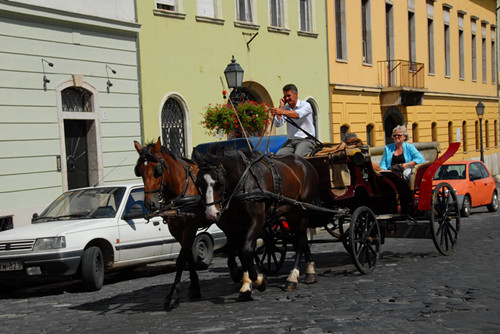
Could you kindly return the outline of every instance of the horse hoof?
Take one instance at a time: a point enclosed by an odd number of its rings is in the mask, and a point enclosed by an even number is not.
[[[285,287],[285,291],[290,292],[296,289],[297,287],[297,283],[293,282],[287,282],[286,286]]]
[[[251,291],[248,291],[244,292],[240,292],[238,296],[238,301],[251,301],[254,299],[251,296]]]
[[[200,299],[201,297],[201,292],[198,290],[189,290],[188,294],[188,298],[191,299]]]
[[[242,279],[243,275],[243,271],[242,270],[238,268],[233,268],[235,269],[231,269],[230,273],[231,279],[232,279],[234,283],[239,283]]]
[[[257,290],[262,292],[266,290],[267,286],[267,278],[263,278],[263,279],[260,285],[256,286],[254,285],[257,289]]]
[[[306,274],[303,282],[306,284],[312,284],[317,282],[316,275],[317,274]]]
[[[175,299],[173,303],[172,303],[170,299],[167,299],[164,305],[164,307],[166,311],[170,311],[178,307],[179,305],[179,299]]]

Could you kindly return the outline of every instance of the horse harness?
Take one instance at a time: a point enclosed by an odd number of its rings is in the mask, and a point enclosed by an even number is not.
[[[221,199],[217,201],[222,203],[220,211],[221,215],[229,207],[230,203],[233,198],[240,201],[258,201],[266,199],[275,199],[274,210],[275,212],[282,198],[282,181],[280,176],[277,171],[276,167],[266,155],[262,154],[253,160],[250,160],[242,151],[238,151],[246,166],[246,167],[232,193],[227,200],[224,199],[225,191],[222,192],[223,195]],[[270,192],[264,189],[263,188],[260,181],[252,167],[260,161],[268,168],[270,169],[272,175],[274,188],[273,196],[269,196]],[[258,187],[247,191],[244,189],[240,189],[248,179],[251,174]],[[219,175],[225,174],[224,167],[221,165],[217,167]],[[206,203],[210,205],[215,203]],[[226,187],[223,183],[222,187]]]

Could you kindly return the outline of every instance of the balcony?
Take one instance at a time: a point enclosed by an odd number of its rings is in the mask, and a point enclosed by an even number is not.
[[[378,66],[379,86],[383,87],[380,98],[382,106],[396,106],[400,105],[404,106],[421,105],[422,103],[424,94],[426,90],[425,85],[424,63],[411,62],[406,60],[385,60],[378,62]]]

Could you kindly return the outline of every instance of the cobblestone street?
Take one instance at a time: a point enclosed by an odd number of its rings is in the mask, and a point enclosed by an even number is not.
[[[225,333],[359,333],[363,332],[388,333],[499,333],[500,326],[500,213],[488,213],[485,208],[474,210],[471,217],[462,219],[461,235],[457,251],[450,257],[440,256],[431,240],[387,239],[382,248],[382,258],[373,274],[363,276],[357,272],[348,254],[340,243],[319,243],[311,246],[317,265],[318,283],[311,285],[300,284],[295,292],[282,291],[291,263],[288,259],[280,276],[270,277],[266,292],[253,291],[253,302],[236,302],[239,285],[232,283],[227,271],[225,254],[219,253],[208,270],[199,272],[203,298],[191,301],[187,299],[188,274],[183,275],[181,305],[169,313],[163,310],[164,297],[174,276],[174,263],[109,274],[102,290],[97,292],[84,292],[77,281],[33,287],[3,292],[0,310],[1,333],[167,333]],[[319,233],[317,239],[331,238],[325,233]]]

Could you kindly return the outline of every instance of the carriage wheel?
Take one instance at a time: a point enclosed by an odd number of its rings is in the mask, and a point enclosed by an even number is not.
[[[347,252],[351,254],[350,233],[350,228],[344,229],[344,224],[349,224],[349,221],[344,217],[340,217],[338,221],[339,225],[340,236],[339,238]]]
[[[268,275],[272,275],[278,273],[283,265],[285,260],[287,249],[287,231],[281,222],[273,225],[268,223],[264,228],[260,239],[261,243],[258,242],[255,248],[254,255],[255,262],[261,271]]]
[[[432,197],[432,205],[430,213],[430,222],[433,235],[433,241],[438,251],[444,255],[451,255],[455,251],[459,235],[460,225],[460,215],[457,198],[454,189],[447,183],[441,183],[433,190]]]
[[[379,255],[381,242],[381,238],[379,226],[374,213],[371,209],[365,206],[359,206],[354,212],[351,219],[349,230],[349,237],[350,253],[357,269],[363,274],[370,274],[375,268],[379,259]]]

